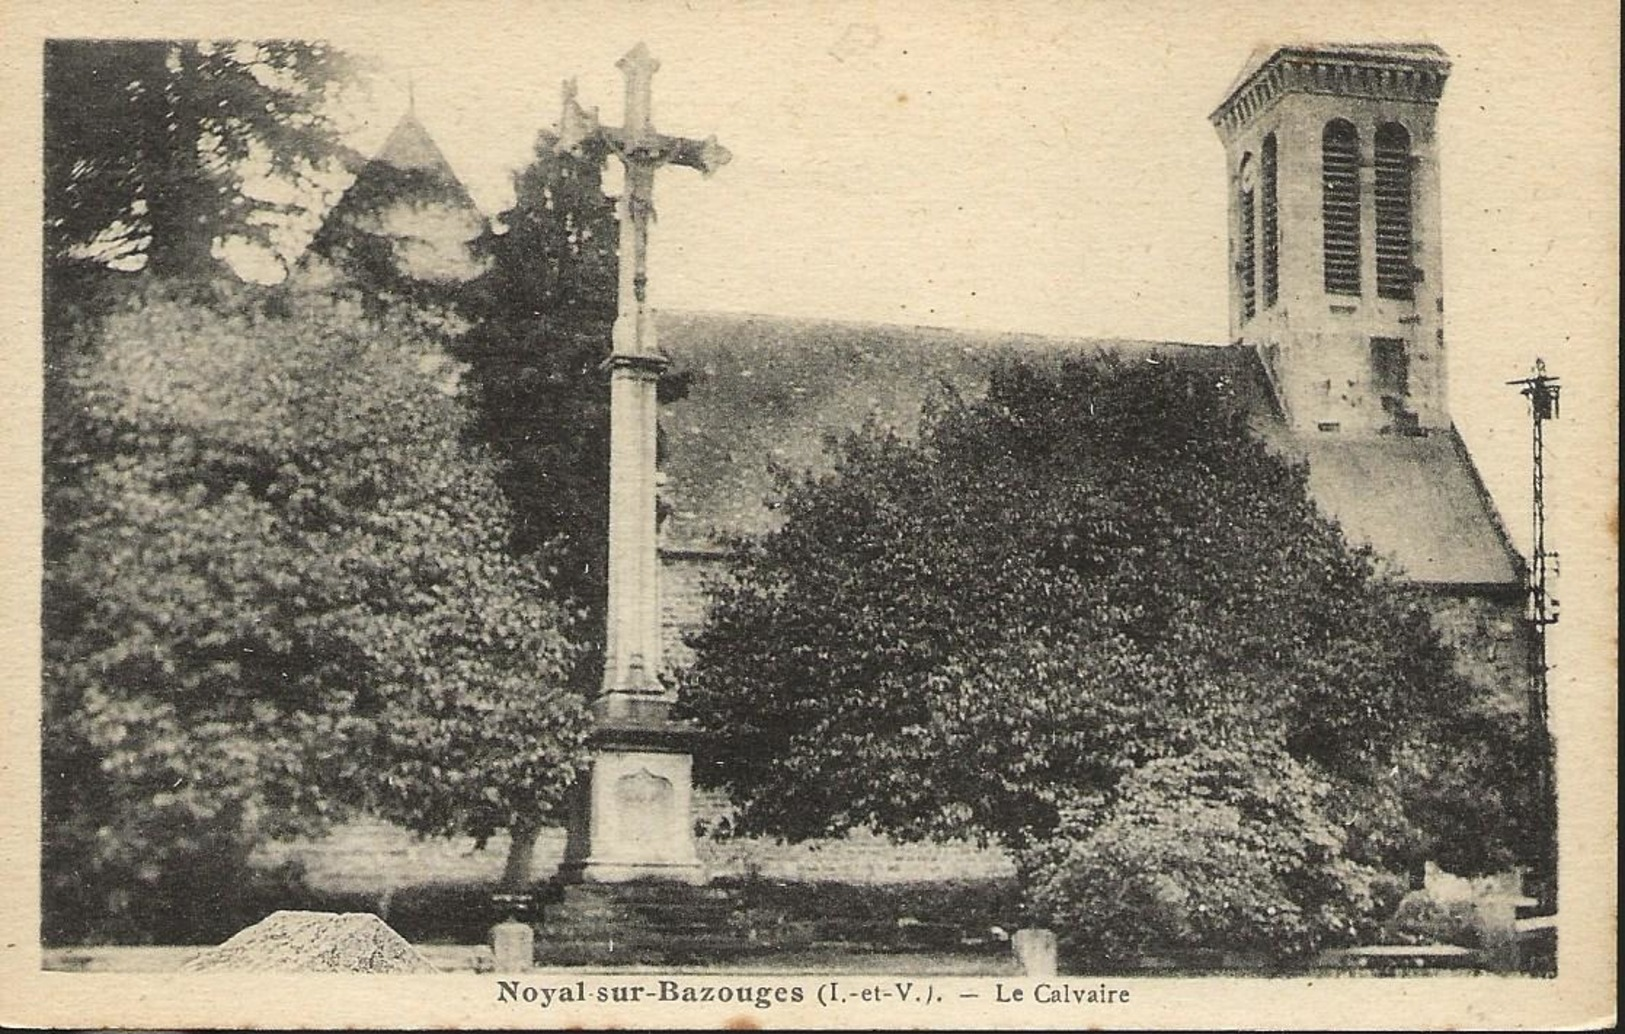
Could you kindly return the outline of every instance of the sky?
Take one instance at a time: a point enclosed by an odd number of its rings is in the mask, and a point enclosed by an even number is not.
[[[614,62],[640,39],[662,60],[653,99],[656,124],[669,133],[718,137],[736,157],[712,179],[674,168],[657,178],[651,295],[659,306],[1086,335],[1112,335],[1221,343],[1226,333],[1223,149],[1206,119],[1255,44],[1284,39],[1433,40],[1453,55],[1454,70],[1441,107],[1446,287],[1458,406],[1465,414],[1542,354],[1559,374],[1587,335],[1614,322],[1617,189],[1617,30],[1604,7],[1542,3],[1538,32],[1522,3],[1475,16],[1452,4],[1256,4],[1216,16],[1201,4],[692,4],[515,5],[512,18],[455,18],[432,4],[384,19],[333,20],[329,38],[370,60],[374,90],[355,143],[376,149],[415,91],[417,113],[487,214],[511,203],[511,173],[526,161],[537,130],[557,122],[561,79],[577,77],[583,102],[618,123],[624,87]]]
[[[1613,423],[1617,399],[1618,9],[1594,3],[1264,3],[1218,6],[1198,3],[693,3],[516,4],[508,17],[459,17],[437,4],[402,8],[382,21],[360,15],[330,21],[328,37],[369,60],[374,85],[355,144],[376,149],[415,92],[417,113],[488,215],[511,203],[511,173],[527,160],[537,129],[557,123],[562,79],[577,78],[582,102],[618,124],[624,87],[615,61],[641,39],[663,63],[654,80],[654,122],[667,133],[718,137],[735,159],[712,178],[672,168],[657,177],[650,291],[655,306],[1036,332],[1224,343],[1226,327],[1224,150],[1207,119],[1255,45],[1286,40],[1431,40],[1454,60],[1440,110],[1445,285],[1453,412],[1516,541],[1528,542],[1529,427],[1522,398],[1503,382],[1528,375],[1537,355],[1564,381],[1564,420],[1548,428],[1553,539],[1605,543],[1615,461],[1580,440]],[[1564,556],[1565,572],[1584,571],[1589,558]]]
[[[1207,118],[1255,45],[1286,40],[1437,42],[1455,62],[1440,108],[1445,288],[1453,413],[1516,541],[1528,541],[1528,424],[1522,399],[1503,382],[1527,375],[1537,355],[1563,380],[1563,418],[1548,430],[1552,538],[1571,588],[1609,588],[1615,535],[1618,287],[1618,7],[1598,2],[1281,2],[882,2],[368,2],[317,4],[290,0],[275,4],[114,4],[39,8],[35,30],[48,34],[325,38],[367,60],[372,86],[347,109],[360,150],[376,150],[415,92],[417,114],[487,215],[511,203],[511,174],[526,161],[537,131],[557,121],[562,79],[578,78],[582,102],[617,124],[624,90],[615,61],[640,40],[663,62],[654,82],[654,122],[667,133],[718,137],[735,159],[712,178],[673,168],[657,177],[650,294],[656,307],[738,311],[1083,336],[1114,336],[1224,343],[1227,323],[1224,152]],[[1612,647],[1611,612],[1597,612],[1582,633]]]

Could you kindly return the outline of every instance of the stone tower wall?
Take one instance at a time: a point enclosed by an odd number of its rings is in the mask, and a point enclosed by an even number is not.
[[[1230,339],[1259,348],[1288,419],[1295,430],[1352,433],[1446,429],[1450,426],[1447,394],[1436,102],[1430,89],[1417,89],[1414,97],[1372,96],[1359,76],[1322,83],[1303,72],[1253,110],[1219,125],[1226,146],[1230,250]],[[1359,140],[1360,294],[1328,293],[1324,279],[1322,134],[1328,122],[1341,118],[1354,124]],[[1417,274],[1411,299],[1384,298],[1377,291],[1374,148],[1377,128],[1389,122],[1404,126],[1410,137],[1411,264]],[[1264,251],[1262,181],[1255,193],[1255,265],[1259,287],[1255,314],[1247,318],[1243,302],[1242,164],[1247,155],[1259,167],[1265,136],[1273,132],[1278,145],[1279,297],[1267,306],[1261,289]],[[1373,363],[1373,338],[1403,341],[1407,386],[1397,415]]]

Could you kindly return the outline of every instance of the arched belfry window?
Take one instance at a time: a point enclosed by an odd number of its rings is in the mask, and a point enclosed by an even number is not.
[[[1399,123],[1386,123],[1377,129],[1374,142],[1374,189],[1376,277],[1379,297],[1412,300],[1414,294],[1411,154],[1410,134]]]
[[[1324,282],[1326,293],[1358,296],[1361,292],[1360,203],[1360,186],[1359,177],[1360,149],[1358,133],[1352,123],[1337,118],[1325,126],[1322,139],[1323,193],[1322,205]]]
[[[1277,140],[1273,132],[1263,139],[1261,150],[1261,173],[1262,303],[1266,310],[1276,305],[1279,294],[1279,249]]]
[[[1241,298],[1243,320],[1253,318],[1257,309],[1257,247],[1256,220],[1257,170],[1251,154],[1245,154],[1238,171],[1239,196],[1237,209],[1239,226],[1237,272]]]

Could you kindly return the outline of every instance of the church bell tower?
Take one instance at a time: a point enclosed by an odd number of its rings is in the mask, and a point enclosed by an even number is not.
[[[1438,155],[1434,116],[1451,65],[1442,49],[1426,44],[1282,46],[1256,52],[1211,118],[1226,148],[1229,222],[1230,340],[1257,347],[1290,426],[1301,433],[1420,434],[1449,428],[1442,292]]]

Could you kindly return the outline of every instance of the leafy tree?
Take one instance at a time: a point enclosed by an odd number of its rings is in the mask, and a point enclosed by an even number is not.
[[[742,546],[733,582],[721,591],[683,684],[683,707],[714,735],[696,771],[733,795],[740,830],[804,839],[866,826],[905,840],[976,834],[1018,851],[1032,875],[1044,849],[1065,837],[1095,846],[1145,824],[1146,794],[1172,799],[1171,778],[1194,778],[1181,761],[1211,750],[1232,767],[1251,755],[1283,758],[1304,829],[1334,815],[1343,839],[1317,868],[1350,864],[1398,872],[1471,828],[1480,865],[1508,859],[1507,830],[1450,782],[1459,758],[1509,742],[1485,731],[1496,722],[1483,709],[1437,639],[1421,601],[1376,575],[1370,555],[1350,549],[1305,493],[1305,473],[1272,454],[1249,431],[1242,405],[1209,371],[1101,358],[1046,369],[1014,363],[996,372],[985,400],[945,399],[926,419],[917,442],[869,428],[836,444],[834,471],[786,483],[780,531]],[[1348,928],[1304,899],[1293,904],[1328,937]],[[1288,879],[1288,860],[1258,849],[1246,861]],[[1223,852],[1222,841],[1198,838],[1193,849]],[[1192,831],[1175,824],[1155,834],[1173,840]],[[1456,823],[1422,832],[1417,818]],[[1232,864],[1218,855],[1186,868]]]
[[[543,130],[534,144],[532,162],[514,176],[515,201],[476,248],[491,264],[488,276],[479,283],[473,306],[481,315],[521,317],[521,326],[481,328],[492,338],[505,329],[511,336],[506,341],[521,343],[548,327],[567,324],[607,334],[616,313],[617,225],[614,200],[605,196],[601,171],[607,155],[600,146],[577,153],[556,153],[557,136]]]
[[[238,284],[185,291],[150,281],[139,285],[99,324],[81,325],[72,361],[48,372],[45,607],[45,905],[48,928],[65,937],[98,912],[128,935],[170,912],[207,914],[218,902],[198,899],[199,887],[230,893],[219,873],[236,874],[259,838],[310,831],[350,806],[365,806],[425,833],[513,831],[519,863],[583,759],[584,702],[564,684],[574,659],[568,611],[550,602],[549,587],[507,555],[508,511],[486,453],[463,442],[469,421],[457,364],[407,319],[367,321],[355,301],[308,296],[283,299],[286,317],[268,316],[263,294]]]
[[[302,205],[298,201],[268,201],[269,191],[244,191],[249,179],[264,175],[308,196],[319,189],[320,172],[341,148],[324,108],[325,94],[348,74],[349,63],[327,44],[292,41],[51,40],[46,44],[44,86],[45,246],[47,263],[58,264],[80,259],[136,265],[166,276],[209,274],[216,242],[232,235],[271,246],[278,219]]]

